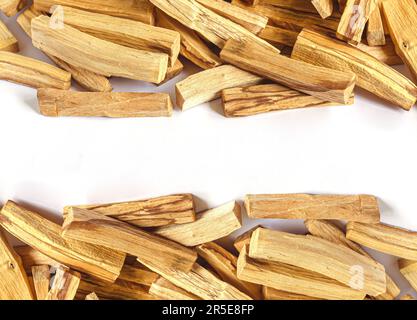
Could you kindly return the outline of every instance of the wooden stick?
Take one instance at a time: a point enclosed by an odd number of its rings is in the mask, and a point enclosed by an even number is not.
[[[45,12],[50,12],[51,7],[55,5],[61,5],[104,14],[139,21],[148,24],[153,25],[155,21],[154,11],[154,7],[150,4],[148,0],[137,0],[133,1],[129,0],[91,0],[87,1],[79,0],[34,0],[35,9]]]
[[[149,259],[153,259],[160,264],[167,267],[177,269],[186,272],[190,270],[197,257],[196,253],[191,250],[171,241],[164,239],[152,234],[133,227],[127,224],[93,211],[79,208],[71,208],[65,218],[62,230],[63,237],[67,239],[73,239],[107,247],[118,251],[125,252],[133,256]]]
[[[380,223],[381,224],[365,224],[354,222],[352,222],[347,224],[347,230],[346,237],[350,240],[375,250],[406,259],[413,260],[417,260],[417,232],[415,232],[400,228]]]
[[[337,31],[337,37],[350,43],[356,45],[361,42],[362,36],[367,22],[370,16],[376,7],[376,0],[347,0]]]
[[[369,258],[341,245],[335,244],[317,237],[311,236],[296,235],[282,232],[259,228],[252,235],[249,251],[250,257],[257,259],[262,259],[289,264],[302,268],[313,271],[334,279],[355,289],[374,296],[386,292],[386,278],[384,266]],[[356,269],[361,271],[361,279],[357,283],[353,282]]]
[[[201,300],[200,298],[188,292],[173,284],[169,281],[162,277],[160,277],[150,286],[149,293],[154,296],[161,300]]]
[[[32,274],[34,285],[35,293],[36,291],[37,300],[46,300],[46,299],[48,295],[50,282],[50,266],[48,265],[40,265],[38,266],[33,266],[31,270],[32,270]]]
[[[259,284],[279,290],[322,299],[335,300],[361,300],[365,297],[364,293],[344,285],[332,279],[315,272],[282,263],[272,262],[250,258],[247,252],[246,245],[241,252],[238,259],[237,272],[238,279]]]
[[[133,266],[125,264],[122,269],[120,275],[118,279],[133,283],[142,285],[150,287],[158,278],[159,276],[145,267]]]
[[[8,242],[1,228],[0,229],[0,300],[33,300],[34,297],[31,290],[29,281],[26,274],[20,258]]]
[[[337,70],[352,71],[356,73],[357,79],[357,85],[385,100],[386,100],[408,111],[416,103],[417,87],[410,80],[400,73],[360,50],[339,41],[333,39],[314,31],[305,29],[300,34],[292,52],[292,58],[325,67],[332,67]]]
[[[266,51],[252,43],[240,43],[230,39],[220,54],[222,59],[241,68],[272,80],[288,87],[316,97],[325,101],[332,101],[340,103],[348,103],[352,93],[355,83],[355,75],[350,72],[342,72],[321,67],[317,67],[303,62],[294,60],[281,55]]]
[[[380,215],[377,200],[374,196],[366,195],[320,195],[298,194],[274,194],[270,195],[247,195],[245,199],[245,207],[250,218],[285,219],[337,219],[351,221],[358,221],[368,223],[378,223],[380,220]]]
[[[71,271],[62,267],[57,269],[55,274],[54,279],[51,285],[51,288],[48,293],[45,300],[73,300],[76,294],[80,282],[81,276],[78,272]]]
[[[333,14],[333,0],[311,0],[312,5],[313,4],[317,11],[323,19],[325,19]]]
[[[386,44],[386,42],[383,22],[379,5],[380,0],[376,0],[377,4],[377,5],[371,14],[370,14],[367,27],[367,41],[368,45],[373,46],[381,46]]]
[[[246,244],[249,248],[251,237],[254,231],[263,226],[257,225],[256,226],[250,229],[239,236],[235,239],[234,244],[235,249],[239,252],[243,249]]]
[[[292,47],[295,43],[298,35],[298,32],[278,27],[268,25],[266,28],[259,33],[259,37],[275,45],[283,45]]]
[[[260,0],[258,4],[257,5],[261,6],[270,5],[276,7],[292,10],[317,14],[318,12],[314,4],[313,5],[313,1],[318,1],[316,0],[305,1],[293,0]]]
[[[22,261],[22,264],[27,274],[31,274],[32,270],[32,267],[36,266],[45,265],[52,267],[58,268],[61,264],[40,252],[36,250],[29,246],[18,246],[14,248],[14,249]]]
[[[156,227],[174,224],[180,224],[189,223],[195,221],[195,210],[194,206],[193,195],[189,194],[176,194],[141,200],[117,203],[101,204],[68,206],[64,208],[64,216],[68,213],[69,209],[73,207],[92,210],[96,212],[130,224],[139,227]]]
[[[251,297],[256,300],[261,300],[262,296],[261,290],[261,286],[238,279],[236,274],[237,270],[237,258],[232,254],[220,246],[213,242],[209,242],[198,246],[197,248],[197,252],[217,273],[222,280],[234,286],[241,291],[245,293]]]
[[[178,58],[175,63],[172,67],[168,67],[165,79],[160,83],[157,85],[160,86],[164,84],[177,76],[183,71],[184,67],[184,66]]]
[[[403,63],[402,59],[396,54],[394,45],[391,39],[387,37],[385,46],[369,46],[365,44],[361,43],[357,46],[357,48],[369,54],[377,59],[381,62],[391,66],[396,65],[402,65]]]
[[[26,3],[26,1],[24,0],[0,0],[0,11],[2,11],[5,15],[9,17],[13,16],[18,13],[17,12],[23,8]]]
[[[89,274],[105,281],[114,281],[119,275],[126,255],[103,247],[89,244],[81,241],[63,239],[60,234],[61,227],[33,212],[26,209],[9,200],[3,207],[0,216],[0,223],[3,228],[19,239],[52,259],[61,263],[69,267]]]
[[[264,300],[298,300],[298,301],[305,300],[321,300],[321,299],[304,295],[284,291],[265,286],[263,286],[263,294]]]
[[[99,299],[96,293],[94,292],[93,292],[89,294],[85,297],[85,300],[99,300]]]
[[[414,289],[415,290],[417,290],[417,261],[413,261],[404,259],[400,259],[398,262],[401,274],[404,276]]]
[[[61,89],[69,89],[71,84],[71,74],[67,72],[41,61],[26,57],[10,52],[0,51],[0,79],[9,81],[35,88],[43,88],[47,87]]]
[[[216,208],[208,210],[198,214],[195,222],[178,225],[173,225],[157,228],[154,233],[165,238],[169,239],[189,247],[195,246],[222,238],[227,236],[237,230],[241,227],[241,209],[238,203],[233,201]]]
[[[163,81],[166,74],[168,62],[168,55],[163,53],[149,52],[130,48],[99,39],[78,30],[66,24],[61,28],[50,28],[50,18],[45,16],[41,16],[32,20],[32,40],[34,46],[48,54],[61,59],[75,66],[83,68],[95,73],[107,76],[118,76],[132,79],[158,83]],[[142,68],[136,68],[139,64]]]
[[[96,92],[92,93],[88,92],[78,92],[45,88],[37,90],[38,101],[41,114],[54,117],[62,116],[93,117],[111,117],[116,118],[139,117],[168,117],[172,115],[172,103],[169,95],[164,93],[151,93],[103,92]]]
[[[176,84],[176,96],[177,104],[181,109],[183,111],[206,102],[208,102],[220,98],[223,89],[232,88],[238,86],[243,86],[259,84],[263,81],[263,78],[230,65],[224,65],[216,68],[202,71],[196,74],[194,74]]]
[[[1,21],[0,22],[0,51],[18,52],[19,50],[18,42],[16,38],[14,36],[8,29],[6,25]]]

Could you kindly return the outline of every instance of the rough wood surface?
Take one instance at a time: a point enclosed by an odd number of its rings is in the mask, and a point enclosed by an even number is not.
[[[150,286],[149,293],[152,295],[161,300],[202,300],[198,297],[173,284],[169,281],[162,277],[160,277]]]
[[[417,232],[410,231],[405,229],[384,224],[367,224],[352,222],[347,224],[347,230],[346,237],[350,240],[375,250],[406,259],[417,261]]]
[[[257,225],[256,226],[248,230],[239,236],[235,239],[234,244],[235,249],[239,252],[243,249],[246,244],[249,248],[251,237],[254,231],[263,226]]]
[[[296,41],[298,34],[298,32],[278,27],[268,25],[266,28],[259,33],[259,37],[275,45],[283,45],[292,47]]]
[[[71,84],[71,74],[63,70],[38,60],[19,55],[11,52],[0,51],[0,79],[5,80],[35,88],[46,88],[69,89]]]
[[[5,15],[9,17],[13,16],[20,10],[21,10],[26,3],[26,1],[24,0],[0,0],[0,11],[2,11]]]
[[[58,58],[78,67],[84,68],[95,73],[107,76],[115,76],[157,83],[161,82],[165,79],[168,63],[168,55],[163,53],[152,52],[130,48],[97,38],[76,29],[66,24],[61,28],[49,28],[51,18],[44,16],[40,16],[32,20],[32,41],[34,46],[48,54]]]
[[[33,300],[34,296],[31,290],[30,284],[23,266],[21,259],[8,242],[3,231],[0,226],[0,300]]]
[[[0,51],[18,52],[19,50],[18,42],[17,40],[7,27],[1,20],[0,23]]]
[[[36,293],[37,300],[46,300],[46,299],[48,295],[50,283],[50,266],[48,265],[37,265],[39,266],[34,266],[31,268],[31,272],[33,279],[34,284],[34,288]]]
[[[311,0],[311,2],[314,6],[319,14],[320,14],[321,18],[325,19],[333,14],[333,0]]]
[[[227,62],[235,65],[245,70],[259,75],[279,83],[288,87],[316,97],[325,101],[331,101],[341,103],[348,103],[355,85],[355,81],[356,75],[349,71],[345,72],[316,66],[292,59],[286,57],[279,54],[269,52],[252,43],[240,43],[230,39],[220,54],[221,58]]]
[[[78,271],[85,272],[105,281],[114,281],[119,275],[125,259],[125,254],[102,247],[75,240],[63,239],[60,234],[61,230],[60,226],[21,206],[9,200],[3,207],[0,216],[0,223],[3,228],[19,239],[52,259]]]
[[[104,204],[80,205],[64,207],[64,215],[66,215],[71,207],[75,207],[79,208],[92,210],[96,212],[130,224],[139,227],[156,227],[174,224],[178,224],[189,223],[195,221],[195,210],[194,206],[193,195],[189,194],[176,194],[134,201]]]
[[[22,264],[27,274],[31,274],[32,270],[34,266],[46,265],[57,268],[62,264],[52,259],[39,251],[34,249],[27,245],[23,246],[18,246],[14,248],[14,249],[22,261]]]
[[[174,241],[186,246],[195,246],[225,237],[237,230],[241,227],[241,209],[238,203],[233,201],[223,205],[203,212],[198,214],[195,222],[178,225],[172,225],[158,228],[153,231],[155,234]]]
[[[368,223],[378,223],[380,220],[380,213],[376,197],[368,195],[322,195],[300,194],[261,194],[259,195],[247,195],[245,198],[245,207],[250,218],[301,219],[335,219],[351,221],[358,221]]]
[[[125,264],[122,269],[120,275],[118,279],[133,283],[142,285],[150,287],[154,281],[155,282],[158,278],[160,276],[154,272],[150,271],[150,270],[143,266],[134,266]]]
[[[77,292],[81,277],[81,276],[78,272],[72,271],[62,267],[61,267],[56,270],[53,282],[52,281],[51,288],[47,295],[45,300],[73,300]]]
[[[95,292],[93,292],[89,294],[85,297],[85,300],[99,300],[99,298]]]
[[[197,257],[196,253],[172,241],[167,240],[150,233],[143,231],[128,224],[95,212],[91,210],[76,208],[71,208],[65,218],[62,230],[64,238],[77,240],[104,246],[118,251],[125,252],[133,256],[149,259],[152,259],[162,266],[173,268],[186,272],[190,270]]]
[[[317,14],[318,12],[316,8],[313,3],[314,0],[307,1],[301,0],[303,1],[297,0],[260,0],[258,4],[259,5],[270,5],[276,7],[298,11],[313,13]]]
[[[386,276],[384,266],[374,260],[364,256],[344,246],[313,236],[296,235],[288,233],[259,228],[252,235],[249,250],[250,257],[257,259],[264,259],[288,264],[316,272],[345,284],[365,293],[375,296],[386,292]],[[359,267],[362,272],[362,281],[357,283],[353,282],[354,269]]]
[[[404,259],[400,259],[398,262],[401,274],[403,275],[414,289],[415,290],[417,290],[417,261],[413,261]]]
[[[205,70],[190,76],[176,84],[176,98],[177,104],[183,111],[206,102],[214,100],[220,97],[223,89],[231,88],[239,86],[243,86],[259,84],[263,81],[263,78],[246,71],[240,69],[234,66],[228,65],[224,65],[216,68]]]
[[[67,6],[89,11],[94,12],[140,21],[147,24],[153,25],[155,21],[154,11],[154,7],[150,4],[148,0],[87,0],[89,1],[81,0],[34,0],[35,9],[45,12],[50,12],[51,6],[58,5]]]
[[[321,300],[321,299],[304,295],[284,291],[265,286],[263,286],[263,294],[264,300],[286,300],[284,301],[293,300],[299,301],[306,300]]]
[[[43,88],[38,90],[37,94],[39,107],[41,114],[53,117],[65,116],[78,117],[110,117],[117,118],[140,117],[168,117],[172,115],[172,103],[169,95],[165,93],[109,92],[80,92]]]
[[[305,29],[301,32],[293,49],[291,57],[295,59],[325,67],[331,67],[337,70],[350,71],[354,72],[357,77],[357,85],[381,98],[394,104],[408,111],[415,104],[417,97],[417,87],[406,77],[394,69],[382,63],[375,58],[354,47],[314,31]]]
[[[380,0],[376,0],[377,5],[371,14],[370,14],[367,26],[367,32],[366,36],[368,45],[373,46],[381,46],[386,44],[385,34],[384,29],[384,25],[382,19],[381,12],[379,4]]]
[[[184,67],[184,66],[180,60],[178,58],[175,63],[172,67],[168,67],[165,79],[160,83],[157,85],[160,86],[164,84],[177,76],[183,71]]]

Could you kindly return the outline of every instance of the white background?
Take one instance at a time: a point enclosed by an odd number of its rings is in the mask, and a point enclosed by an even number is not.
[[[199,210],[220,205],[231,200],[243,198],[246,193],[301,193],[372,194],[379,197],[383,221],[417,231],[417,208],[416,193],[417,171],[417,110],[407,112],[389,105],[357,88],[356,105],[297,110],[272,113],[246,118],[227,119],[222,115],[220,101],[199,106],[182,113],[177,110],[171,118],[117,119],[83,118],[49,118],[41,116],[37,109],[36,90],[0,80],[1,103],[0,112],[0,135],[2,150],[0,156],[0,203],[12,199],[37,210],[59,222],[63,205],[132,200],[167,194],[187,192],[197,195]],[[130,80],[112,79],[115,91],[156,91],[169,92],[174,100],[174,83],[199,69],[188,65],[185,73],[161,87]],[[40,52],[33,48],[29,39],[15,22],[2,16],[1,20],[6,23],[18,39],[22,54],[47,60]],[[230,238],[259,223],[294,232],[305,232],[302,221],[251,221],[245,218],[245,227]],[[393,278],[399,282],[405,293],[412,291],[397,269],[395,259],[375,254],[385,264]],[[229,238],[223,242],[230,247]]]

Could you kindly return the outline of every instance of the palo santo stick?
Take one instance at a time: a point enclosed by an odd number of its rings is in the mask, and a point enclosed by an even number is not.
[[[173,66],[178,58],[180,47],[180,35],[178,32],[145,24],[141,22],[94,13],[69,7],[61,7],[64,10],[65,24],[72,26],[81,31],[101,39],[109,41],[127,47],[153,52],[157,52],[166,53],[169,57],[169,66]]]
[[[208,210],[198,214],[195,222],[178,225],[173,225],[157,228],[154,233],[165,238],[172,240],[186,246],[191,247],[222,238],[232,233],[241,227],[241,209],[238,203],[233,201],[216,208]]]
[[[84,205],[68,206],[64,208],[64,215],[66,215],[71,207],[75,207],[85,209],[92,210],[96,212],[138,227],[156,227],[174,224],[180,224],[192,222],[196,220],[193,198],[192,194],[176,194],[141,200],[116,203],[89,205]]]
[[[369,54],[377,59],[381,62],[386,64],[390,66],[397,65],[402,65],[403,63],[402,59],[396,54],[394,45],[391,39],[387,37],[385,46],[369,46],[365,44],[361,43],[357,46],[357,48]]]
[[[94,292],[93,292],[89,294],[85,297],[85,300],[99,300],[99,299],[96,293]]]
[[[78,272],[72,271],[66,269],[61,267],[57,269],[54,278],[53,282],[52,282],[50,291],[49,291],[45,300],[73,300],[77,292],[81,277],[81,276]]]
[[[220,58],[213,53],[210,49],[200,38],[196,32],[186,27],[177,21],[166,15],[158,9],[157,13],[158,21],[158,26],[168,29],[174,30],[180,33],[181,37],[181,41],[180,54],[195,64],[203,69],[208,69],[216,67],[222,64]]]
[[[125,264],[122,269],[120,275],[118,279],[146,286],[151,286],[151,284],[157,280],[159,276],[155,273],[144,267],[133,266],[127,265]]]
[[[415,23],[417,18],[417,6],[414,0],[398,0],[396,1],[383,1],[382,4],[390,35],[395,45],[396,51],[410,70],[415,80],[417,80],[417,50],[415,45],[417,41],[417,28]]]
[[[377,5],[369,17],[367,28],[367,41],[368,45],[373,46],[381,46],[386,44],[385,34],[384,29],[384,25],[383,25],[381,13],[379,5]],[[378,4],[380,0],[376,0]]]
[[[413,261],[404,259],[400,259],[398,262],[401,274],[404,276],[414,289],[415,290],[417,290],[417,261]]]
[[[33,300],[33,295],[28,278],[23,267],[21,259],[14,250],[12,246],[8,242],[1,228],[0,229],[0,300]]]
[[[109,80],[105,77],[89,71],[83,68],[76,67],[58,58],[48,55],[48,56],[56,65],[72,74],[72,79],[89,91],[104,92],[108,92],[112,91],[112,87]],[[41,15],[41,12],[35,10],[33,5],[28,8],[18,16],[17,21],[18,23],[30,38],[31,36],[31,20]]]
[[[331,67],[337,70],[354,71],[357,77],[357,85],[385,100],[386,100],[408,111],[415,104],[417,97],[417,88],[410,80],[400,73],[360,50],[354,47],[311,30],[304,29],[299,35],[296,43],[293,49],[291,57],[295,59],[325,67]]]
[[[232,88],[223,90],[222,92],[222,96],[224,115],[227,117],[235,117],[250,116],[263,113],[300,108],[324,106],[333,106],[338,104],[323,101],[320,99],[277,84],[266,84],[253,86]]]
[[[71,208],[68,212],[63,225],[62,232],[64,238],[74,239],[107,247],[118,251],[125,252],[133,256],[142,258],[151,259],[163,266],[180,270],[186,272],[190,270],[197,257],[195,252],[176,243],[162,238],[152,234],[133,227],[127,224],[93,211],[79,208]]]
[[[269,24],[266,28],[259,33],[259,37],[275,45],[283,45],[292,47],[295,43],[297,39],[298,33],[297,31],[294,31],[286,29],[279,27],[269,26]]]
[[[47,87],[61,89],[69,89],[71,84],[71,74],[67,72],[46,63],[30,58],[13,53],[0,51],[0,79],[9,81],[29,86],[35,88],[43,88]]]
[[[152,283],[149,290],[149,294],[150,294],[161,300],[200,300],[200,298],[176,286],[169,281],[162,277],[159,277],[156,281]]]
[[[258,225],[254,227],[245,232],[239,236],[235,239],[234,244],[235,249],[239,252],[243,249],[245,245],[249,246],[251,238],[252,235],[254,231],[263,226]]]
[[[266,27],[268,22],[268,18],[257,14],[226,2],[222,0],[196,0],[201,4],[207,8],[224,17],[244,27],[252,33],[257,34]]]
[[[13,16],[22,8],[23,8],[26,3],[24,2],[26,1],[18,0],[0,0],[0,11],[2,11],[5,15],[9,17]]]
[[[405,229],[384,224],[366,224],[354,222],[347,223],[347,230],[346,237],[350,240],[375,250],[406,259],[413,260],[417,260],[417,232],[410,231]]]
[[[333,0],[311,0],[312,5],[313,4],[317,11],[323,19],[325,19],[333,14]]]
[[[164,84],[170,80],[174,78],[182,72],[184,68],[184,66],[178,58],[175,63],[172,67],[168,67],[165,79],[160,83],[157,85],[160,86]]]
[[[352,93],[355,83],[355,76],[351,71],[345,72],[315,66],[299,61],[291,59],[281,55],[272,53],[252,43],[240,43],[230,39],[220,54],[222,59],[241,68],[272,80],[288,87],[316,97],[325,101],[331,101],[341,103],[348,103]]]
[[[119,275],[125,259],[125,254],[102,247],[75,240],[71,240],[63,239],[60,234],[61,230],[60,226],[48,220],[33,212],[26,209],[9,200],[3,207],[0,216],[0,223],[6,230],[19,239],[52,259],[72,268],[89,274],[105,281],[114,281]]]
[[[16,252],[21,259],[22,260],[22,264],[27,274],[31,274],[32,270],[32,267],[36,266],[45,265],[52,267],[58,268],[61,264],[40,252],[36,250],[29,246],[19,246],[14,248]]]
[[[168,117],[172,115],[172,103],[169,95],[164,93],[138,93],[108,92],[76,92],[72,91],[42,88],[38,90],[37,96],[41,114],[54,117],[62,116],[93,117],[111,117],[116,118],[139,117]]]
[[[363,31],[364,33],[365,26],[371,14],[376,7],[376,0],[347,0],[337,31],[337,37],[350,43],[356,45],[361,42]]]
[[[229,283],[256,300],[261,300],[262,295],[261,292],[261,286],[243,281],[237,278],[236,271],[237,273],[237,258],[232,254],[220,246],[213,242],[209,242],[201,245],[196,248],[198,254],[215,270],[222,280]]]
[[[134,0],[136,1],[128,0],[91,0],[87,1],[81,0],[34,0],[34,4],[36,9],[43,12],[50,12],[51,7],[55,5],[59,5],[71,7],[93,12],[139,21],[148,24],[153,25],[155,21],[154,12],[154,7],[150,4],[148,0]]]
[[[162,82],[166,75],[168,60],[168,55],[163,53],[150,52],[126,47],[104,40],[94,37],[65,24],[62,28],[49,28],[50,18],[46,16],[41,16],[32,20],[32,39],[34,46],[48,54],[61,59],[75,66],[84,68],[95,73],[107,76],[118,76],[132,79],[158,83]]]
[[[252,235],[249,250],[250,257],[257,259],[265,259],[288,264],[316,272],[336,280],[368,294],[374,296],[386,292],[386,278],[384,266],[371,259],[343,246],[312,236],[296,235],[282,232],[259,228]],[[351,271],[360,268],[362,276],[361,283],[355,283],[351,280],[354,273]]]
[[[19,48],[17,40],[14,36],[8,29],[6,25],[1,21],[0,22],[0,51],[18,52]]]
[[[224,65],[216,68],[202,71],[196,74],[194,74],[176,84],[176,96],[177,104],[183,111],[206,102],[214,100],[220,97],[223,89],[231,88],[239,86],[243,86],[259,84],[263,81],[263,78],[230,65]]]
[[[245,199],[245,207],[250,218],[285,219],[337,219],[351,221],[358,221],[368,223],[378,223],[380,220],[380,215],[377,200],[374,196],[366,195],[321,195],[299,194],[278,194],[264,195],[247,195]]]
[[[275,289],[270,287],[263,286],[263,294],[264,300],[300,300],[298,301],[305,300],[320,300],[319,298],[311,297],[304,295],[284,291]]]
[[[227,40],[232,39],[240,41],[248,41],[256,43],[261,47],[270,52],[275,52],[279,53],[279,50],[241,26],[228,19],[223,17],[208,9],[194,0],[178,0],[174,3],[166,0],[151,0],[149,1],[165,13],[189,28],[194,30],[199,33],[205,38],[220,48],[223,48]]]
[[[247,247],[245,246],[240,253],[238,260],[237,271],[238,278],[242,280],[259,284],[279,290],[322,299],[335,300],[362,300],[366,295],[358,290],[355,290],[321,274],[297,267],[281,263],[258,260],[250,258],[247,253]]]
[[[48,295],[50,282],[50,266],[48,265],[41,265],[37,266],[33,266],[31,270],[32,275],[33,279],[35,292],[36,292],[37,300],[46,300],[46,299]]]

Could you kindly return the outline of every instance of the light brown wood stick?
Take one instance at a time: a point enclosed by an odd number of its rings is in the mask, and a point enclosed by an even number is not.
[[[125,259],[125,254],[102,247],[75,240],[69,240],[62,238],[60,234],[61,230],[60,226],[21,206],[9,200],[3,207],[0,216],[0,223],[3,228],[19,239],[50,258],[76,270],[87,273],[104,281],[114,281],[119,275]]]
[[[380,0],[376,0],[377,5],[376,6],[372,13],[370,14],[367,27],[367,41],[368,45],[373,46],[381,46],[386,44],[386,42],[384,28],[379,4]]]
[[[396,1],[383,1],[382,3],[384,14],[389,30],[392,39],[395,45],[396,51],[410,70],[415,81],[417,81],[417,51],[416,47],[417,41],[417,28],[416,24],[417,14],[417,6],[414,0],[398,0]]]
[[[257,259],[264,259],[288,264],[316,272],[338,281],[355,289],[374,296],[385,293],[386,289],[386,278],[384,266],[371,259],[360,254],[344,246],[313,236],[296,235],[288,233],[259,228],[252,235],[249,250],[250,257]],[[356,284],[355,279],[355,270],[360,270],[361,279]]]
[[[331,67],[337,70],[351,71],[356,73],[357,79],[357,85],[381,98],[394,104],[408,111],[415,104],[417,97],[417,88],[413,82],[397,71],[358,49],[314,31],[305,29],[299,35],[291,56],[292,58],[325,67]]]
[[[313,4],[317,11],[323,19],[325,19],[333,14],[333,0],[311,0],[312,5]]]
[[[78,272],[67,270],[69,269],[61,267],[56,270],[53,282],[52,281],[51,288],[47,295],[45,300],[73,300],[77,292],[81,277],[81,276]]]
[[[205,70],[190,76],[176,84],[176,96],[177,104],[183,111],[207,102],[220,98],[223,89],[232,88],[238,86],[245,86],[258,84],[265,80],[263,78],[254,74],[240,69],[231,65],[224,65],[211,69]]]
[[[175,63],[172,67],[168,67],[165,79],[160,83],[157,85],[160,86],[164,84],[177,76],[183,71],[184,67],[184,66],[180,60],[178,58]]]
[[[174,30],[180,33],[181,39],[180,54],[187,59],[203,69],[208,69],[216,67],[222,64],[222,62],[218,56],[214,53],[211,50],[198,35],[196,32],[188,28],[177,21],[168,16],[161,11],[157,9],[157,22],[158,26],[169,29]]]
[[[288,9],[296,11],[299,11],[313,13],[317,14],[318,12],[316,8],[313,3],[314,0],[307,1],[291,0],[260,0],[258,4],[259,5],[269,5],[281,8]]]
[[[57,268],[62,264],[54,260],[40,252],[27,245],[24,246],[18,246],[14,248],[14,249],[22,261],[22,264],[27,274],[31,274],[32,270],[34,266],[46,265]]]
[[[94,37],[78,30],[68,25],[64,24],[62,28],[50,28],[51,18],[44,16],[40,16],[32,20],[32,41],[34,46],[48,54],[70,63],[75,66],[83,68],[95,73],[107,76],[118,76],[132,79],[158,83],[162,82],[165,78],[168,64],[168,55],[163,53],[150,52],[127,47]]]
[[[68,206],[64,208],[64,216],[68,213],[69,209],[73,207],[92,210],[103,215],[140,227],[158,227],[167,225],[189,223],[195,221],[195,210],[194,206],[193,195],[189,194],[176,194],[134,201],[116,203],[84,205]]]
[[[62,235],[67,239],[73,239],[107,247],[118,251],[125,252],[133,256],[151,259],[163,266],[180,270],[185,272],[189,271],[196,260],[197,256],[195,252],[176,243],[162,238],[114,219],[93,211],[79,208],[71,208],[65,218],[62,230]]]
[[[380,219],[379,209],[376,197],[368,195],[322,195],[300,194],[278,194],[264,195],[247,195],[245,199],[245,207],[250,218],[301,219],[337,219],[351,221],[357,221],[369,223],[378,223]]]
[[[21,259],[8,242],[3,231],[0,226],[0,300],[33,300],[34,298],[29,281],[25,272]]]
[[[404,259],[400,259],[398,262],[401,274],[403,275],[414,289],[415,290],[417,290],[417,261],[413,261]]]
[[[353,289],[337,281],[322,275],[318,273],[287,264],[254,259],[249,257],[246,245],[240,253],[238,260],[237,270],[237,275],[239,279],[269,287],[279,290],[301,295],[305,295],[321,299],[336,300],[361,300],[365,297],[365,293]]]
[[[108,92],[80,92],[43,88],[38,90],[37,94],[39,107],[41,114],[53,117],[63,116],[82,117],[108,117],[117,118],[140,117],[168,117],[172,115],[172,103],[169,95],[164,93]]]
[[[120,275],[118,279],[121,280],[146,286],[150,287],[158,278],[159,277],[156,273],[151,271],[145,267],[133,266],[125,264],[122,269]]]
[[[367,224],[352,222],[347,224],[347,230],[346,237],[350,240],[375,250],[406,259],[417,261],[417,232],[410,231],[405,229],[384,224]]]
[[[250,229],[239,236],[235,239],[234,244],[235,249],[239,252],[243,249],[245,245],[249,246],[251,238],[252,235],[254,231],[263,226],[257,225],[256,226]]]
[[[23,8],[26,3],[26,1],[24,0],[0,0],[0,11],[2,11],[6,16],[10,17],[15,15],[19,10]]]
[[[18,52],[19,50],[18,42],[17,40],[7,27],[1,20],[0,22],[0,51]]]
[[[295,43],[298,35],[298,32],[278,27],[268,25],[266,28],[259,33],[259,37],[275,45],[283,45],[292,47]]]
[[[0,79],[5,80],[35,88],[45,88],[45,87],[61,89],[69,89],[71,84],[71,74],[63,70],[38,60],[19,55],[11,52],[0,51]]]
[[[93,292],[89,294],[85,297],[85,300],[99,300],[99,299],[96,293],[94,292]]]
[[[245,293],[251,297],[256,300],[261,300],[262,296],[261,290],[261,286],[251,283],[243,281],[237,278],[237,258],[232,254],[217,244],[213,242],[209,242],[198,246],[196,249],[199,256],[203,258],[217,273],[222,280],[234,286],[241,291]]]
[[[241,227],[241,209],[238,203],[233,201],[223,205],[203,212],[198,214],[195,222],[188,223],[186,224],[166,226],[155,229],[153,232],[158,235],[171,240],[190,247],[198,245],[225,237],[237,230]]]
[[[305,300],[321,300],[321,299],[304,295],[284,291],[265,286],[263,286],[263,294],[264,300],[300,300],[298,301]]]
[[[35,8],[40,11],[49,12],[52,6],[57,5],[67,6],[89,11],[125,18],[142,22],[148,24],[153,25],[155,21],[154,11],[154,7],[150,4],[148,0],[134,0],[136,1],[128,0],[91,0],[87,1],[81,0],[34,0]]]
[[[367,22],[370,16],[376,7],[376,0],[347,0],[339,25],[337,31],[337,37],[350,43],[356,45],[361,42],[362,36]]]
[[[50,282],[50,266],[48,265],[41,265],[37,266],[33,266],[31,270],[32,275],[33,279],[35,292],[36,292],[37,300],[46,300],[46,299],[48,295]]]
[[[193,294],[188,292],[181,288],[173,284],[169,281],[162,277],[160,277],[150,286],[149,293],[152,295],[161,300],[202,300]]]
[[[329,101],[341,103],[348,103],[353,91],[356,75],[349,71],[345,72],[315,66],[264,50],[252,43],[240,43],[230,39],[220,55],[223,60],[245,70],[259,75],[291,88],[316,97],[325,101]]]

